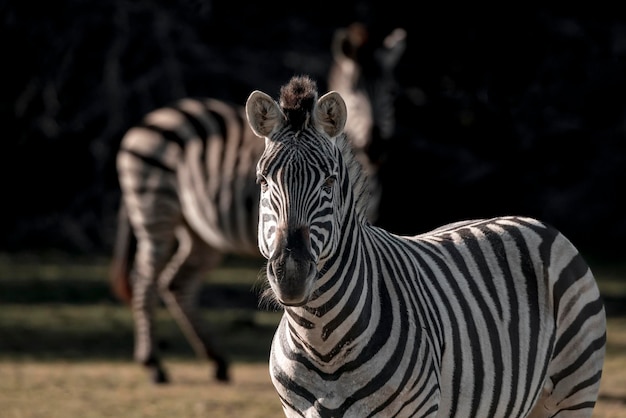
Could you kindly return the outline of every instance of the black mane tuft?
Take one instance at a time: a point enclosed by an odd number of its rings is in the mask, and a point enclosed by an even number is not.
[[[286,116],[289,123],[294,129],[299,130],[303,129],[310,118],[310,116],[317,99],[317,83],[307,76],[294,76],[287,84],[281,87],[280,92],[280,104]]]

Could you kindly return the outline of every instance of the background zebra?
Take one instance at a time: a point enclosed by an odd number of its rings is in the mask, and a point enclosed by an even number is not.
[[[315,82],[300,76],[281,88],[280,105],[266,94],[256,90],[249,97],[245,110],[253,131],[264,139],[265,149],[258,163],[257,176],[261,191],[258,237],[260,251],[268,261],[266,273],[272,296],[286,309],[271,344],[270,375],[288,417],[423,417],[427,416],[466,417],[590,417],[597,398],[604,358],[606,331],[604,308],[592,272],[575,247],[557,230],[535,219],[511,216],[458,222],[418,236],[406,237],[392,234],[367,222],[363,175],[347,144],[343,129],[347,117],[345,103],[335,91],[318,98]]]
[[[148,368],[154,383],[166,383],[168,377],[160,359],[155,341],[153,312],[159,295],[200,358],[212,359],[216,366],[216,379],[228,381],[228,361],[201,320],[196,304],[202,277],[219,264],[225,253],[259,257],[256,236],[257,232],[259,191],[255,181],[255,165],[264,148],[250,130],[241,108],[218,100],[187,98],[148,114],[139,125],[129,130],[123,138],[117,159],[117,166],[123,202],[118,223],[118,232],[111,270],[111,279],[114,292],[121,300],[132,304],[135,339],[134,359]],[[370,176],[371,222],[375,219],[381,191],[376,177],[377,161],[370,158],[373,142],[390,136],[391,130],[384,124],[391,113],[385,110],[394,92],[392,70],[404,50],[404,33],[396,31],[374,49],[363,25],[356,24],[338,31],[333,41],[333,65],[330,70],[329,85],[350,97],[350,134],[357,156]]]
[[[368,217],[372,222],[378,219],[382,190],[379,169],[384,162],[389,142],[394,136],[396,128],[395,103],[399,88],[395,75],[395,70],[406,48],[406,31],[402,28],[396,28],[384,37],[381,45],[373,39],[366,26],[357,22],[335,32],[332,43],[333,64],[330,69],[328,77],[328,88],[341,94],[345,101],[350,114],[345,130],[352,143],[356,158],[362,165],[369,179],[370,197],[371,201],[368,210]]]

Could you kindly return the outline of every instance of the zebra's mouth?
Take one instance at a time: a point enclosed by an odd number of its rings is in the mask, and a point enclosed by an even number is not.
[[[305,305],[309,301],[307,300],[296,303],[292,303],[284,301],[279,299],[280,300],[278,300],[280,304],[286,307],[301,307]]]

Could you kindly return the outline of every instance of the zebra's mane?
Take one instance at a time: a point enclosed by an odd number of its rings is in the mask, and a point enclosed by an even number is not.
[[[316,82],[307,76],[294,76],[287,84],[282,86],[280,90],[280,105],[291,127],[296,130],[301,130],[306,127],[311,118],[311,113],[318,97]]]
[[[294,76],[286,85],[281,86],[279,103],[291,127],[296,130],[304,129],[310,120],[311,114],[318,97],[317,85],[309,76]],[[357,216],[360,222],[366,222],[369,202],[369,189],[367,185],[368,179],[363,167],[356,157],[348,137],[344,133],[336,138],[336,144],[342,154],[344,161],[347,166],[350,179],[353,187]]]
[[[353,190],[355,202],[355,208],[358,219],[360,223],[365,223],[369,222],[367,215],[370,200],[367,175],[360,161],[356,157],[352,146],[347,135],[344,133],[336,138],[336,143],[342,154],[345,163],[347,167]]]

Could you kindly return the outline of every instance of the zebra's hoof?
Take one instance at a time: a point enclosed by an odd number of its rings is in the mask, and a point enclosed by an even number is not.
[[[223,360],[218,360],[217,363],[217,367],[215,375],[216,379],[221,382],[228,382],[230,381],[229,372],[229,366],[227,361]]]
[[[151,379],[154,384],[168,384],[169,382],[169,378],[167,374],[163,369],[157,368],[159,369],[155,369],[151,370]]]

